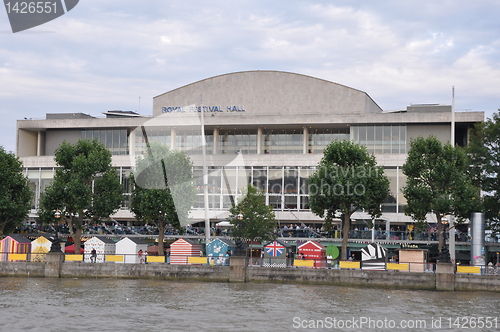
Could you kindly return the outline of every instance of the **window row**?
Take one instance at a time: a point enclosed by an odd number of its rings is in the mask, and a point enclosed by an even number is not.
[[[309,210],[309,197],[310,190],[307,178],[315,172],[315,167],[210,167],[208,174],[208,191],[210,208],[217,209],[228,209],[242,198],[248,183],[255,186],[266,196],[266,204],[272,205],[276,210]],[[400,168],[386,168],[385,172],[390,182],[390,192],[383,206],[383,212],[401,213],[406,202],[401,190],[406,180]],[[30,188],[34,194],[32,205],[32,209],[37,209],[40,196],[51,183],[55,172],[53,168],[28,168],[26,172]],[[118,171],[124,191],[124,200],[122,208],[129,208],[132,189],[130,178],[131,169],[127,167],[119,167]],[[204,189],[203,172],[201,167],[193,167],[193,175],[195,184],[198,190],[198,199],[194,208],[204,208]]]

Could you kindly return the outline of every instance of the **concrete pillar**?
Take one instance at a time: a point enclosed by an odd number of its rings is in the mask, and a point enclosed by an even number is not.
[[[172,128],[171,131],[171,137],[170,148],[173,150],[177,149],[176,148],[176,134],[177,132],[175,128]]]
[[[244,256],[231,256],[230,260],[230,264],[229,281],[232,282],[246,282],[247,280],[246,274],[247,270],[247,258]]]
[[[38,131],[37,136],[37,151],[36,156],[41,156],[42,144],[42,135],[41,131]]]
[[[483,265],[487,264],[485,257],[485,234],[484,227],[485,217],[484,213],[472,213],[471,219],[472,227],[472,232],[471,255],[471,265]]]
[[[64,253],[60,252],[49,252],[46,254],[46,258],[45,271],[44,273],[45,277],[53,277],[58,278],[60,277],[62,264],[64,261]]]
[[[309,153],[308,138],[308,129],[309,128],[305,127],[303,129],[303,154],[307,154]]]
[[[218,128],[214,128],[213,133],[213,153],[214,155],[220,153],[218,152],[219,136],[219,130]]]
[[[139,130],[137,129],[133,130],[132,130],[129,135],[128,140],[129,155],[134,156],[136,153],[136,130]]]
[[[441,291],[455,291],[455,268],[454,264],[448,263],[436,263],[436,290]]]
[[[262,154],[262,129],[263,128],[259,127],[257,133],[257,154]]]

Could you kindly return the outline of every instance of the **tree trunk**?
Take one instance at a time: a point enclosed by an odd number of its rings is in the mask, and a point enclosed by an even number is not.
[[[82,228],[82,224],[80,221],[80,226],[74,224],[74,216],[69,217],[68,225],[70,234],[73,239],[75,250],[75,254],[80,254],[81,244],[81,236],[83,231]],[[83,219],[83,215],[84,214],[80,213],[78,218],[79,218]]]
[[[165,222],[163,218],[161,218],[158,224],[159,235],[158,236],[158,254],[159,256],[163,256],[165,255],[164,250],[164,240],[165,226]]]
[[[436,213],[437,223],[438,221],[438,252],[441,252],[444,247],[445,242],[444,239],[444,234],[443,230],[442,217],[440,214]]]
[[[75,254],[81,254],[79,253],[81,252],[77,251],[76,242],[76,236],[74,232],[73,223],[74,216],[70,216],[68,222],[68,226],[70,235],[73,240],[73,241],[75,248]],[[80,245],[80,239],[78,239],[78,245]]]
[[[75,254],[80,254],[81,244],[81,236],[83,231],[81,228],[77,228],[75,233],[73,237],[75,248]]]
[[[350,227],[350,214],[346,213],[344,216],[343,234],[341,252],[341,260],[346,260],[348,259],[347,254],[347,246],[349,233]]]

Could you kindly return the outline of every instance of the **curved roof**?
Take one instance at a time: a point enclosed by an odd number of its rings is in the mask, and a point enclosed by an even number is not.
[[[154,104],[153,115],[159,115],[164,112],[164,108],[184,107],[190,105],[200,105],[200,96],[204,106],[219,106],[222,112],[226,112],[229,106],[244,109],[246,114],[259,115],[282,114],[313,114],[322,113],[335,114],[366,113],[380,113],[381,109],[365,92],[325,80],[300,74],[278,71],[243,71],[216,76],[195,82],[159,95],[154,98]]]

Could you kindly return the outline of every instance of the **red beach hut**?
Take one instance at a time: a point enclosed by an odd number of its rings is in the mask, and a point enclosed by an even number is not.
[[[314,267],[317,268],[326,266],[326,247],[320,243],[316,241],[307,241],[298,247],[298,256],[299,260],[303,255],[305,260],[314,260]]]
[[[31,250],[32,241],[22,236],[13,234],[6,237],[0,241],[0,261],[8,261],[8,254],[30,254]]]
[[[188,257],[200,257],[200,251],[201,247],[199,243],[190,240],[184,239],[180,239],[170,244],[170,264],[187,265],[188,263]]]

